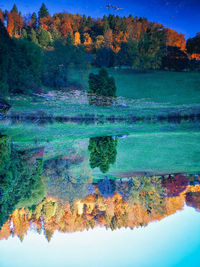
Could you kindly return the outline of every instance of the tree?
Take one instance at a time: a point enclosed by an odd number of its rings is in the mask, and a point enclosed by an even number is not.
[[[105,44],[104,36],[102,35],[98,35],[96,38],[95,44],[95,48],[98,49],[103,48]]]
[[[16,5],[17,4],[14,4],[12,10],[11,8],[11,12],[18,14],[16,13],[18,13],[18,9]]]
[[[112,49],[104,47],[103,48],[99,48],[97,51],[96,55],[96,59],[95,64],[99,67],[113,67],[114,65],[115,59],[115,55]]]
[[[99,74],[96,74],[90,73],[89,78],[89,92],[88,90],[89,96],[89,100],[90,104],[103,105],[103,104],[106,105],[112,104],[114,100],[113,98],[116,97],[116,87],[114,78],[109,76],[107,71],[105,70],[107,69],[101,69],[99,72]],[[104,97],[108,97],[106,98],[101,98],[101,96]]]
[[[110,136],[106,136],[108,137],[100,137],[90,138],[88,149],[90,152],[90,165],[92,169],[99,167],[102,173],[104,173],[108,172],[110,165],[110,164],[114,164],[116,160],[117,150],[117,142],[118,142],[117,138],[114,138]]]
[[[48,9],[46,7],[44,3],[42,3],[42,5],[38,13],[39,22],[41,18],[48,17],[49,15]]]
[[[117,54],[116,55],[116,65],[121,66],[128,66],[133,67],[137,69],[139,66],[139,54],[138,45],[137,41],[133,40],[134,39],[129,39],[128,42],[124,42],[121,44],[121,48]]]
[[[186,47],[185,36],[183,34],[179,34],[175,31],[171,29],[165,29],[166,35],[166,46],[174,46],[179,48],[184,51]]]
[[[52,27],[51,28],[49,31],[52,37],[53,42],[58,40],[61,39],[61,34],[54,26]]]
[[[75,32],[74,39],[74,44],[76,45],[80,45],[81,43],[80,37],[80,33],[79,32]]]
[[[47,31],[42,27],[41,27],[38,34],[38,38],[39,44],[43,47],[48,47],[52,42],[52,38],[49,32]]]
[[[31,17],[30,23],[30,27],[34,29],[35,30],[37,26],[37,16],[35,12],[34,11]]]
[[[181,50],[179,49],[181,48],[175,47],[170,46],[168,47],[167,48],[167,53],[165,57],[163,57],[162,62],[162,67],[165,69],[179,71],[181,71],[189,67],[189,60],[187,54]]]
[[[106,198],[111,197],[114,195],[115,189],[115,184],[113,180],[108,179],[107,175],[104,179],[99,181],[98,184],[98,188],[102,196]]]
[[[19,209],[25,205],[30,206],[39,202],[44,198],[45,194],[44,185],[41,180],[42,168],[42,159],[39,160],[31,156],[33,155],[28,151],[18,152],[11,147],[11,142],[10,137],[4,136],[0,138],[0,187],[2,191],[2,196],[0,199],[0,228],[5,222],[13,212],[18,205]],[[21,201],[22,206],[19,205]]]
[[[2,21],[0,20],[0,63],[0,68],[1,72],[0,79],[0,92],[3,96],[7,96],[9,92],[8,80],[9,76],[9,72],[11,60],[11,55],[14,45],[14,41],[10,38],[6,29]]]
[[[29,34],[28,35],[28,39],[33,42],[33,43],[38,44],[38,40],[37,35],[34,29],[32,27],[31,30]]]
[[[27,39],[28,37],[28,35],[26,29],[24,29],[22,30],[21,39]]]
[[[152,25],[152,27],[147,28],[147,31],[141,35],[138,42],[139,58],[139,65],[140,69],[158,69],[160,68],[162,64],[162,59],[164,55],[165,57],[166,51],[166,35],[164,29],[159,25]]]
[[[4,13],[0,8],[0,19],[3,23],[4,19]]]
[[[64,18],[60,27],[60,31],[63,37],[66,38],[70,33],[71,37],[73,35],[73,31],[71,23],[71,19],[69,17],[65,17],[67,18]]]
[[[186,48],[187,48],[187,52],[190,54],[200,54],[200,33],[199,33],[193,38],[189,38],[187,41]]]
[[[11,11],[12,12],[7,12],[7,29],[10,36],[15,36],[13,37],[19,38],[21,34],[22,29],[24,25],[24,22],[20,12],[18,14],[18,10],[15,4],[14,5]]]
[[[64,89],[68,84],[68,69],[70,64],[73,64],[78,67],[84,65],[86,62],[86,54],[82,46],[75,46],[71,37],[71,35],[70,35],[64,40],[60,39],[56,40],[53,44],[54,49],[50,51],[44,51],[44,64],[42,72],[42,81],[44,85],[53,87],[59,89]]]

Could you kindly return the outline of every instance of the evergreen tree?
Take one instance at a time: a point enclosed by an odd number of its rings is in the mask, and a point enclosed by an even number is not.
[[[61,38],[61,34],[58,30],[57,31],[55,27],[53,27],[50,29],[50,33],[52,37],[52,40],[55,41]]]
[[[114,181],[107,178],[107,175],[104,179],[98,182],[98,188],[102,196],[106,198],[111,197],[114,195],[115,189],[115,185]]]
[[[186,46],[188,53],[192,54],[195,53],[200,54],[200,33],[198,33],[194,38],[190,38],[187,40],[187,44]]]
[[[35,12],[34,12],[31,17],[31,27],[35,29],[36,29],[37,23],[37,16]]]
[[[52,42],[52,38],[49,32],[47,31],[42,27],[41,27],[38,34],[38,39],[39,43],[42,47],[46,47],[50,45],[49,44]]]
[[[24,29],[22,30],[21,39],[27,39],[28,37],[26,29]]]
[[[109,22],[107,17],[105,15],[103,18],[103,33],[104,35],[106,31],[107,32],[110,28]]]
[[[44,17],[48,17],[49,15],[48,9],[46,7],[44,3],[42,3],[42,5],[38,13],[38,16],[39,20]]]
[[[33,43],[38,44],[38,40],[37,35],[34,29],[32,27],[29,36],[28,34],[28,39],[33,42]]]
[[[3,96],[7,96],[8,94],[9,89],[8,84],[9,75],[9,71],[12,59],[11,56],[14,46],[14,41],[10,38],[6,29],[2,21],[0,19],[0,68],[1,72],[0,79],[0,92]]]
[[[97,75],[90,73],[89,78],[89,92],[88,90],[89,96],[89,100],[90,104],[103,105],[111,105],[114,100],[113,101],[113,97],[116,97],[116,87],[114,78],[109,76],[107,71],[105,70],[107,69],[101,69]],[[108,97],[107,99],[103,98],[102,100],[101,96],[104,97]]]
[[[105,173],[109,171],[110,164],[114,164],[116,160],[117,150],[117,142],[118,142],[117,138],[114,138],[110,136],[106,136],[108,137],[98,137],[90,138],[88,149],[90,152],[90,165],[92,169],[99,167],[102,173]]]
[[[17,4],[14,4],[12,10],[11,8],[11,12],[18,14],[18,9],[16,5]]]
[[[95,62],[98,67],[113,67],[114,65],[115,59],[115,55],[112,49],[104,47],[103,48],[99,48],[97,51],[96,56],[96,60]]]

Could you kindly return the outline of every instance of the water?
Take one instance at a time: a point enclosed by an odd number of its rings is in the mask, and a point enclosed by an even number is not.
[[[186,121],[174,122],[138,122],[134,123],[120,122],[113,123],[103,122],[95,122],[90,124],[69,122],[19,121],[8,119],[0,122],[0,210],[0,267],[13,266],[121,266],[197,266],[200,258],[200,232],[199,228],[200,218],[200,171],[199,167],[200,155],[199,143],[200,139],[199,122]]]

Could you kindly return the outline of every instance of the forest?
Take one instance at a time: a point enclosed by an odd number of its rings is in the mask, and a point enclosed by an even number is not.
[[[184,71],[195,70],[199,70],[200,50],[200,37],[199,33],[193,38],[191,38],[186,41],[184,35],[162,25],[158,23],[148,21],[146,18],[129,16],[127,17],[120,17],[111,14],[102,18],[95,19],[89,16],[67,13],[57,13],[52,16],[49,13],[47,7],[43,3],[37,15],[35,12],[31,15],[23,16],[15,4],[10,11],[0,11],[0,68],[1,72],[0,83],[0,92],[3,96],[7,96],[11,94],[22,94],[41,93],[43,85],[49,88],[63,89],[67,88],[70,83],[68,75],[68,68],[73,65],[76,69],[89,65],[100,67],[130,68],[136,71],[163,70]]]

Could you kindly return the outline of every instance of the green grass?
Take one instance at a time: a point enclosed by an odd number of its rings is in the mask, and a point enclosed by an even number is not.
[[[86,93],[84,90],[71,93],[69,92],[64,92],[52,91],[49,96],[43,97],[32,97],[18,96],[11,97],[9,101],[12,107],[8,114],[19,114],[23,115],[32,114],[37,117],[43,112],[49,116],[63,116],[80,117],[88,114],[96,116],[120,116],[126,119],[129,115],[142,116],[164,115],[172,113],[187,114],[200,112],[200,73],[194,72],[187,73],[169,72],[162,71],[145,73],[136,73],[130,70],[119,70],[109,69],[110,74],[113,75],[116,81],[118,100],[118,106],[104,107],[89,106]],[[70,72],[70,81],[82,84],[84,88],[88,88],[88,76],[90,72],[96,72],[99,70],[94,68],[82,72],[72,69]]]
[[[72,152],[83,157],[84,161],[81,166],[78,165],[73,167],[75,172],[83,166],[89,170],[89,156],[88,145],[90,137],[113,135],[111,136],[122,135],[128,135],[128,138],[119,138],[117,149],[117,161],[110,169],[108,174],[115,176],[120,172],[139,171],[168,172],[186,171],[187,172],[195,172],[199,171],[200,153],[199,145],[200,141],[200,127],[194,123],[184,122],[178,125],[166,123],[139,123],[130,125],[125,123],[90,125],[67,123],[58,123],[42,125],[22,123],[13,124],[2,122],[0,125],[1,133],[10,136],[16,148],[21,150],[39,147],[45,147],[45,159],[53,158],[60,155],[67,156]],[[92,171],[93,176],[96,178],[103,177],[98,168]]]
[[[200,72],[179,72],[159,71],[155,71],[143,73],[137,73],[131,70],[118,70],[112,69],[108,69],[109,72],[115,79],[117,87],[117,96],[134,99],[134,100],[149,101],[157,103],[168,103],[172,105],[193,104],[200,104]],[[87,82],[88,76],[90,72],[98,73],[98,68],[92,68],[87,70],[81,75],[81,81],[86,88],[88,87]],[[72,81],[74,80],[78,82],[78,77],[80,77],[75,71],[76,70],[71,70],[70,75]]]

